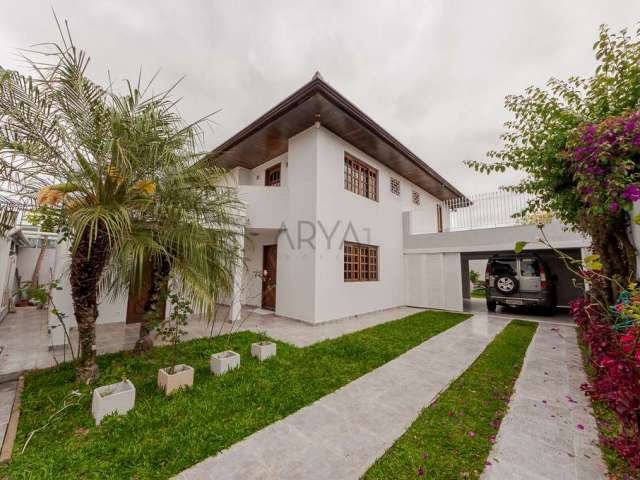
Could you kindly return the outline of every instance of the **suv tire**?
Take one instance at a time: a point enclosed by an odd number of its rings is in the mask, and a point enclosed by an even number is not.
[[[519,283],[515,277],[511,275],[501,275],[496,278],[495,283],[495,287],[501,294],[508,295],[512,295],[518,291]]]

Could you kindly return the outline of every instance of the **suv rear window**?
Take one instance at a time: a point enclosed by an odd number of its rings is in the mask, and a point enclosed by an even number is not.
[[[516,259],[501,259],[499,260],[493,260],[491,274],[494,275],[509,275],[516,276]]]
[[[538,259],[529,258],[521,259],[521,277],[535,277],[540,276],[540,267]]]

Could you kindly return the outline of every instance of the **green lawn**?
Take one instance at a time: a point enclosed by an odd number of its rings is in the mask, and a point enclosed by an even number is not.
[[[304,348],[278,343],[278,355],[261,364],[250,356],[250,344],[265,337],[246,331],[226,337],[196,340],[182,344],[180,361],[192,365],[196,370],[194,388],[167,398],[156,386],[157,368],[168,365],[169,351],[165,348],[155,349],[150,357],[138,357],[125,353],[100,356],[99,362],[102,373],[100,384],[112,383],[127,375],[137,387],[136,408],[126,416],[106,418],[100,427],[96,427],[90,414],[91,388],[73,383],[74,367],[68,364],[27,375],[22,400],[22,412],[13,459],[8,466],[0,467],[0,476],[13,479],[110,478],[167,478],[235,443],[254,432],[294,412],[464,320],[468,315],[439,312],[424,312]],[[242,354],[241,368],[221,377],[214,377],[209,371],[209,354],[229,348]],[[80,404],[67,410],[63,416],[35,435],[23,455],[20,451],[29,432],[43,426],[49,417],[62,406],[63,399],[74,388],[83,393]]]
[[[458,378],[433,404],[424,410],[406,433],[369,469],[364,478],[391,480],[424,478],[429,479],[477,479],[484,468],[501,420],[505,413],[515,380],[519,375],[526,351],[537,327],[535,323],[513,320],[492,342],[465,373]]]
[[[484,287],[477,287],[479,288],[474,288],[471,292],[471,297],[474,298],[482,298],[482,299],[486,298],[486,292]]]

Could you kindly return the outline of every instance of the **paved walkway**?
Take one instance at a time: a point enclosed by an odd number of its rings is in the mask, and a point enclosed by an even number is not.
[[[229,480],[234,479],[338,479],[342,480],[359,479],[376,459],[380,456],[400,437],[428,404],[472,363],[508,321],[500,319],[473,317],[425,342],[388,363],[280,421],[265,428],[217,455],[206,460],[179,474],[177,478],[184,480],[193,479]]]
[[[516,384],[507,414],[501,426],[493,449],[489,457],[491,465],[487,466],[482,476],[482,480],[597,480],[606,478],[606,470],[598,444],[598,432],[589,401],[579,387],[586,381],[579,350],[577,345],[575,328],[541,323],[527,353],[521,374]]]
[[[16,380],[8,382],[0,383],[0,448],[2,447],[6,431],[10,417],[15,397],[17,382]]]
[[[235,324],[225,323],[224,307],[222,307],[214,325],[195,316],[190,320],[184,340],[206,337],[210,335],[248,330],[256,332],[263,332],[272,338],[290,343],[296,346],[301,347],[394,320],[422,311],[423,309],[400,307],[356,316],[315,326],[275,315],[271,312],[255,313],[253,308],[243,308],[243,320]],[[0,324],[0,382],[15,379],[17,373],[29,370],[54,366],[58,362],[71,359],[69,348],[65,352],[62,348],[50,349],[47,320],[47,312],[33,307],[23,307],[17,309],[16,313],[8,315]],[[139,335],[139,324],[110,323],[96,325],[97,349],[99,354],[132,349]],[[77,349],[77,330],[73,328],[70,334],[75,351]],[[156,338],[156,343],[161,344],[160,340]]]

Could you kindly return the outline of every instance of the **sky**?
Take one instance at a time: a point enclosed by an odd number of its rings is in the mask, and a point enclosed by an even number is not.
[[[550,77],[591,76],[596,63],[591,49],[603,22],[615,29],[636,29],[640,20],[640,0],[404,0],[382,1],[308,0],[274,1],[263,0],[203,1],[181,0],[125,1],[24,0],[3,2],[0,18],[0,66],[27,72],[17,50],[59,39],[51,8],[60,18],[68,20],[74,42],[91,56],[90,75],[95,81],[107,83],[108,71],[113,79],[136,79],[140,70],[147,80],[159,72],[153,88],[160,92],[184,76],[176,91],[182,116],[190,121],[217,111],[205,131],[205,147],[211,150],[304,84],[319,70],[323,78],[465,194],[489,192],[520,179],[518,171],[489,176],[477,174],[462,164],[466,160],[485,160],[487,151],[499,147],[503,124],[511,117],[504,107],[504,96],[521,92],[529,85],[543,86]]]

